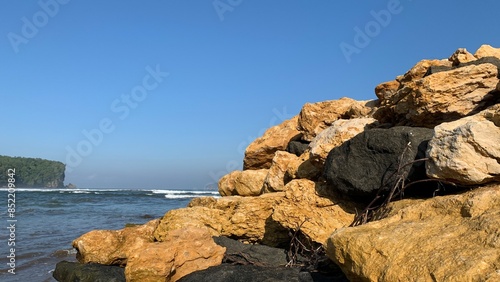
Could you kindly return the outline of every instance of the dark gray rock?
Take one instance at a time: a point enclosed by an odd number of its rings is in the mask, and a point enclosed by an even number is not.
[[[92,263],[90,264],[83,264],[75,262],[62,261],[57,263],[53,276],[57,281],[62,282],[124,282],[126,281],[124,272],[124,268],[116,266],[110,266]]]
[[[290,141],[287,146],[286,151],[297,156],[299,156],[303,154],[307,149],[309,145],[309,142],[304,141],[300,141],[294,140],[296,141]]]
[[[330,152],[325,163],[323,174],[330,186],[337,191],[352,197],[366,200],[370,197],[374,197],[380,188],[388,190],[393,186],[396,180],[393,173],[398,170],[398,166],[410,163],[417,159],[424,158],[428,142],[433,134],[433,129],[399,126],[387,129],[370,129],[361,133]],[[417,162],[400,169],[402,175],[407,176],[408,182],[426,178],[424,162]]]
[[[222,264],[222,265],[211,267],[205,270],[198,271],[185,276],[177,281],[182,282],[232,282],[236,281],[241,282],[254,282],[258,281],[275,282],[308,282],[337,281],[341,282],[348,281],[345,277],[337,277],[327,276],[317,273],[311,273],[306,271],[302,271],[298,268],[280,267],[266,267],[251,265],[236,265]]]
[[[283,249],[271,247],[263,245],[244,244],[236,240],[221,236],[222,237],[214,237],[215,243],[226,248],[226,252],[224,258],[224,262],[239,264],[253,264],[263,266],[284,266],[287,264],[286,251]]]

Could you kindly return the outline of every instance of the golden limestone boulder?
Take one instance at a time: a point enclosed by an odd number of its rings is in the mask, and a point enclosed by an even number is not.
[[[271,166],[271,162],[276,151],[285,151],[289,142],[300,137],[300,133],[297,128],[298,124],[298,116],[296,116],[291,119],[287,120],[280,124],[272,127],[265,131],[264,135],[255,140],[246,148],[243,163],[243,170],[254,169],[267,169]]]
[[[331,233],[340,228],[348,226],[354,220],[354,207],[342,201],[336,197],[328,193],[328,190],[323,183],[318,183],[305,179],[293,180],[285,186],[285,196],[277,204],[272,215],[272,219],[287,228],[296,231],[300,228],[300,232],[313,241],[324,245]]]
[[[119,265],[123,266],[127,263],[127,259],[134,253],[143,248],[145,245],[154,241],[153,233],[160,220],[156,219],[142,225],[129,227],[119,230],[94,230],[87,233],[74,240],[72,245],[77,251],[77,258],[80,263],[97,263],[107,265]]]
[[[170,231],[190,227],[195,227],[207,229],[214,236],[224,236],[241,239],[243,241],[254,243],[260,243],[271,246],[277,246],[283,244],[289,239],[287,230],[270,218],[274,208],[280,199],[285,195],[282,191],[277,193],[269,193],[256,197],[252,197],[230,196],[217,199],[209,198],[202,198],[193,200],[188,207],[169,211],[161,219],[153,235],[156,240],[162,242]]]
[[[278,151],[275,155],[268,173],[264,182],[264,191],[268,193],[282,191],[287,183],[293,179],[303,178],[312,179],[316,179],[321,173],[320,169],[312,164],[309,158],[309,153],[305,153],[299,156],[282,151]]]
[[[452,66],[457,66],[461,64],[473,61],[477,59],[475,56],[470,53],[464,48],[458,48],[448,59],[451,63],[452,61]]]
[[[299,156],[297,161],[293,161],[288,165],[286,175],[290,176],[291,179],[305,179],[316,180],[321,175],[322,171],[322,167],[313,162],[310,157],[310,151],[306,151],[301,155]]]
[[[298,128],[303,134],[302,139],[308,141],[312,141],[315,136],[328,127],[335,121],[339,119],[347,119],[359,117],[366,117],[372,112],[376,103],[375,101],[358,101],[345,97],[338,100],[327,101],[315,103],[306,103],[301,110],[298,121]]]
[[[297,162],[300,158],[295,155],[284,151],[277,151],[272,161],[272,163],[264,182],[264,193],[283,191],[285,184],[291,180],[291,176],[287,172],[288,168],[292,165],[293,162]]]
[[[499,59],[500,59],[500,48],[495,48],[489,45],[483,45],[475,52],[474,56],[478,59],[486,57],[495,57]]]
[[[498,104],[473,116],[463,118],[456,121],[441,124],[435,127],[433,136],[428,145],[427,156],[430,160],[426,162],[426,172],[429,177],[443,179],[460,184],[467,185],[482,184],[494,181],[500,181],[500,165],[498,161],[500,158],[500,106]]]
[[[490,93],[494,90],[499,81],[497,66],[486,62],[485,64],[471,65],[433,74],[417,81],[406,89],[409,93],[403,100],[399,101],[395,107],[396,114],[405,116],[409,123],[416,126],[432,127],[446,121],[451,121],[469,115],[474,114],[477,109],[486,107]]]
[[[216,266],[221,264],[226,248],[220,246],[215,243],[207,229],[191,228],[173,230],[166,235],[163,242],[148,243],[143,248],[139,249],[129,257],[125,270],[126,280],[132,282],[170,282],[176,281],[184,276],[193,272],[206,269],[212,266]]]
[[[219,180],[218,185],[218,191],[221,196],[230,196],[234,195],[245,196],[257,196],[263,193],[263,189],[264,181],[268,173],[268,169],[260,169],[254,170],[234,171],[224,176]]]
[[[373,118],[354,118],[349,120],[341,119],[334,121],[331,126],[324,130],[315,137],[309,145],[311,159],[322,166],[324,164],[329,152],[334,148],[340,146],[346,141],[374,125],[378,124],[377,120]]]
[[[327,255],[338,264],[351,281],[377,281],[381,282],[410,281],[500,281],[500,208],[500,185],[494,185],[474,190],[460,195],[442,196],[424,200],[402,200],[390,204],[383,219],[360,226],[340,229],[333,233],[327,242]]]
[[[495,97],[498,93],[497,87],[499,87],[498,70],[500,66],[500,60],[496,55],[497,50],[488,45],[483,45],[474,56],[465,49],[459,49],[447,60],[424,60],[418,63],[404,75],[399,77],[395,81],[383,83],[375,88],[375,92],[380,101],[380,108],[372,115],[382,123],[390,123],[394,125],[406,125],[427,127],[431,128],[443,122],[451,121],[474,114],[495,103]]]

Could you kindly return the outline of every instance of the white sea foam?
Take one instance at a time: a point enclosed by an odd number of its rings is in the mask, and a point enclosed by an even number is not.
[[[176,199],[193,198],[197,198],[201,196],[199,195],[184,195],[186,194],[182,195],[183,194],[171,195],[167,194],[166,196],[165,194],[165,198],[170,199]],[[219,198],[221,196],[212,196],[215,198]]]
[[[217,191],[209,191],[191,190],[148,190],[155,194],[206,194],[217,195],[220,193]]]

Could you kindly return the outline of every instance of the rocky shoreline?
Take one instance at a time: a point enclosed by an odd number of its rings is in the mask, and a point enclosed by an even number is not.
[[[57,266],[53,276],[60,281],[500,281],[500,50],[484,44],[473,54],[460,48],[446,60],[422,60],[404,74],[375,88],[376,100],[358,101],[349,98],[305,104],[297,116],[269,129],[246,148],[242,171],[234,171],[221,178],[218,184],[221,198],[204,197],[193,199],[187,207],[169,211],[162,218],[153,220],[143,225],[116,230],[93,230],[74,240],[79,263],[61,262]]]

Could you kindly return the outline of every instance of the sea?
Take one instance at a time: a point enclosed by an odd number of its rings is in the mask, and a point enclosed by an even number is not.
[[[126,224],[143,224],[153,219],[162,217],[169,210],[184,207],[195,197],[208,196],[218,197],[218,192],[211,190],[196,191],[192,190],[146,189],[44,189],[18,188],[11,190],[0,187],[0,207],[1,211],[0,226],[0,281],[4,282],[13,281],[56,281],[52,276],[56,263],[63,260],[76,261],[76,252],[71,245],[72,241],[87,232],[97,229],[115,230],[124,228]]]

